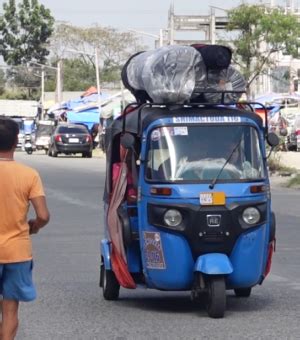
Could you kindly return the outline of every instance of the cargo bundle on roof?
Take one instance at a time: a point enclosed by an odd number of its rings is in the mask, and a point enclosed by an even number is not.
[[[132,56],[123,67],[122,74],[122,79],[125,87],[130,90],[135,97],[138,103],[152,102],[164,104],[181,104],[193,102],[199,103],[203,102],[216,103],[226,100],[226,102],[236,102],[245,91],[246,83],[240,72],[230,65],[231,61],[232,53],[228,47],[216,45],[199,45],[188,46],[165,46],[152,51],[140,52]]]

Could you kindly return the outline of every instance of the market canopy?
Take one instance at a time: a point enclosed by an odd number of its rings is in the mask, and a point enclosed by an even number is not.
[[[85,124],[88,128],[90,131],[94,124],[99,124],[100,115],[99,113],[99,109],[97,108],[80,112],[76,112],[72,110],[67,112],[67,118],[70,123]]]

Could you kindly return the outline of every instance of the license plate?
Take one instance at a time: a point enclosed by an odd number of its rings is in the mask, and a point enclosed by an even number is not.
[[[79,139],[77,138],[69,138],[69,143],[78,143],[79,141]]]
[[[200,205],[225,205],[225,193],[223,192],[212,192],[208,193],[200,193]]]

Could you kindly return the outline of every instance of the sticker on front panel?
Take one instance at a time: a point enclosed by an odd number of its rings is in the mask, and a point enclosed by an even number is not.
[[[200,205],[225,205],[226,198],[224,192],[214,192],[210,193],[200,193]]]
[[[156,232],[144,232],[144,247],[145,255],[146,267],[149,269],[166,269],[166,268],[163,251],[160,233]]]
[[[188,135],[188,130],[187,126],[181,126],[179,127],[174,127],[174,134],[175,136],[179,135],[184,136]]]

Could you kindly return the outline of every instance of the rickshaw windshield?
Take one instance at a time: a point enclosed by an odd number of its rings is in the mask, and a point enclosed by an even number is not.
[[[217,176],[220,181],[233,181],[257,180],[265,178],[265,172],[263,158],[261,152],[257,130],[253,127],[248,125],[216,125],[194,125],[184,126],[162,127],[152,130],[149,136],[146,179],[164,182],[165,181],[211,181]],[[228,161],[222,172],[221,170],[228,159]]]

